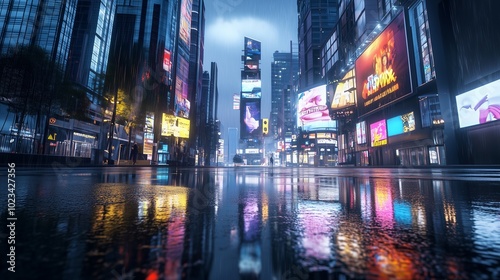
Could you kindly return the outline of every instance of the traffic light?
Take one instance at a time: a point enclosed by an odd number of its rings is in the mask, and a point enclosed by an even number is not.
[[[268,133],[268,119],[264,118],[266,119],[262,119],[262,129],[263,135],[267,135]]]

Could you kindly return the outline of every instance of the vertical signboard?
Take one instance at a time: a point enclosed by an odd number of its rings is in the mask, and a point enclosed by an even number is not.
[[[356,88],[358,99],[358,109],[360,116],[366,114],[408,94],[412,92],[407,46],[404,14],[400,13],[363,53],[356,61],[355,65],[356,75]]]

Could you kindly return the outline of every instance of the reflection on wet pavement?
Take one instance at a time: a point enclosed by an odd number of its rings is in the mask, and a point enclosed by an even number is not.
[[[500,278],[500,182],[480,176],[470,176],[474,180],[449,180],[453,175],[433,171],[404,173],[384,170],[373,172],[368,170],[346,171],[335,169],[280,168],[156,169],[98,168],[86,170],[76,169],[55,173],[50,170],[18,171],[16,195],[16,279],[310,279],[340,278],[397,279],[496,279]],[[1,219],[7,219],[6,199],[0,203]],[[3,261],[1,279],[13,276]],[[7,252],[7,241],[0,244],[1,253]],[[4,238],[9,233],[3,227],[0,233]],[[0,194],[7,198],[5,189]]]

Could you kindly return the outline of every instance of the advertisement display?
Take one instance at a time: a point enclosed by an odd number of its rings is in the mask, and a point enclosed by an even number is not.
[[[189,65],[187,61],[181,56],[179,56],[179,70],[177,74],[175,88],[175,108],[174,115],[180,117],[189,118],[190,106],[190,102],[188,99],[188,85],[187,80],[188,82]]]
[[[192,0],[182,0],[181,5],[180,25],[179,28],[179,39],[180,37],[182,44],[183,42],[188,50],[190,49],[191,26]]]
[[[162,117],[162,123],[161,136],[173,136],[181,138],[189,138],[190,120],[188,119],[177,117],[173,115],[163,114]]]
[[[242,80],[242,98],[261,98],[262,94],[261,93],[261,80],[259,79],[244,79],[246,80]]]
[[[409,132],[415,130],[415,119],[414,114],[415,113],[411,112],[406,114],[395,117],[387,120],[387,132],[389,137]]]
[[[247,61],[246,63],[245,61],[244,67],[246,71],[249,70],[257,70],[259,69],[259,65],[257,64],[252,63],[251,61]]]
[[[246,60],[260,60],[261,52],[261,42],[255,40],[247,37],[244,38]]]
[[[154,134],[153,130],[154,126],[154,113],[150,112],[146,112],[146,118],[144,128],[144,137],[143,154],[147,155],[147,159],[150,160],[152,159],[153,150]]]
[[[321,129],[335,129],[336,127],[335,122],[331,120],[327,104],[326,89],[326,85],[321,85],[300,93],[298,96],[298,102],[297,126],[302,127],[304,131],[309,131]]]
[[[240,117],[241,135],[241,139],[256,138],[262,135],[262,131],[260,126],[261,114],[260,109],[261,111],[261,103],[260,99],[242,99],[241,102]]]
[[[456,100],[459,123],[460,128],[483,124],[487,122],[495,121],[500,119],[500,79],[472,90],[456,96]]]
[[[355,62],[357,99],[359,115],[363,115],[381,107],[412,92],[405,27],[405,21],[404,14],[400,13],[363,53],[359,57]]]
[[[168,72],[169,72],[170,74],[172,65],[171,56],[171,52],[169,50],[165,49],[164,48],[163,63],[163,69]]]
[[[233,94],[233,110],[240,110],[240,95],[238,94]]]
[[[242,81],[242,92],[254,92],[257,87],[260,92],[261,84],[261,80],[259,79],[245,79],[243,80]]]
[[[355,97],[356,89],[354,69],[348,71],[344,77],[338,82],[331,105],[331,109],[340,109],[351,106],[355,105]]]
[[[356,128],[357,144],[366,144],[367,141],[366,136],[366,123],[367,122],[363,121],[359,123],[356,123]]]
[[[387,131],[386,122],[385,120],[381,120],[379,121],[374,123],[370,125],[371,137],[371,146],[373,147],[385,145],[387,144]]]

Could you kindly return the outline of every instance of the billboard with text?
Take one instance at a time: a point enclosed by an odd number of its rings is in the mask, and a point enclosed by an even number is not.
[[[381,107],[412,92],[405,25],[404,14],[400,13],[359,57],[356,61],[355,65],[356,75],[356,85],[358,108],[359,115],[363,115]]]

